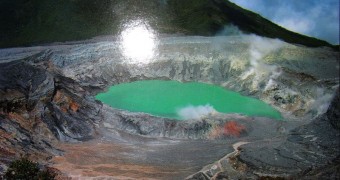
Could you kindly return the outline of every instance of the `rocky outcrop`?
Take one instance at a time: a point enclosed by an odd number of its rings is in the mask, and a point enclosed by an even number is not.
[[[92,138],[96,135],[95,124],[100,120],[96,117],[100,107],[94,102],[83,100],[87,99],[81,96],[83,91],[79,90],[80,87],[75,84],[70,80],[63,80],[61,84],[57,74],[57,70],[50,67],[47,59],[40,60],[34,56],[29,59],[17,60],[0,64],[0,134],[1,138],[0,145],[1,149],[0,160],[0,172],[3,172],[10,161],[21,156],[28,156],[36,161],[45,162],[54,155],[63,153],[55,147],[58,141],[75,141],[84,140]],[[33,58],[35,62],[29,60]]]
[[[1,110],[5,112],[9,112],[17,110],[18,107],[22,107],[19,109],[24,109],[30,111],[35,107],[40,100],[44,101],[48,101],[51,97],[53,92],[54,87],[53,80],[53,76],[45,71],[36,67],[35,67],[24,61],[12,61],[14,62],[5,63],[1,64],[0,95]]]
[[[38,161],[45,161],[54,154],[58,154],[61,152],[56,148],[55,144],[57,140],[45,123],[41,115],[44,108],[45,104],[49,102],[53,94],[54,86],[53,76],[47,72],[24,61],[23,60],[6,63],[2,63],[0,67],[0,133],[1,138],[0,145],[2,153],[0,153],[0,171],[3,171],[5,167],[4,165],[16,158],[30,154],[29,155]]]
[[[88,92],[82,88],[79,84],[70,79],[58,76],[55,76],[55,88],[54,95],[50,102],[46,106],[42,115],[45,121],[56,137],[63,141],[81,141],[91,139],[97,135],[96,129],[97,125],[100,120],[99,114],[100,110],[100,106],[91,98],[87,94]]]

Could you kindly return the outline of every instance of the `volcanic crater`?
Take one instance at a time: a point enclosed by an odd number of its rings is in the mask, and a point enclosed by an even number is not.
[[[1,137],[2,152],[1,159],[3,169],[12,158],[28,153],[39,161],[44,162],[60,170],[62,175],[75,178],[105,177],[118,178],[128,177],[132,178],[193,179],[202,178],[289,177],[312,175],[311,167],[317,169],[334,165],[339,153],[338,94],[339,66],[333,66],[339,63],[338,52],[326,47],[312,48],[285,43],[279,40],[260,37],[253,35],[237,35],[233,36],[204,37],[200,36],[169,36],[159,37],[154,56],[142,61],[134,61],[122,53],[117,38],[109,36],[94,40],[35,47],[0,49]],[[200,82],[219,86],[262,101],[270,105],[282,114],[282,120],[238,114],[212,113],[197,119],[179,120],[159,117],[144,113],[115,109],[95,99],[96,94],[107,91],[110,86],[142,80],[170,80],[182,82]]]

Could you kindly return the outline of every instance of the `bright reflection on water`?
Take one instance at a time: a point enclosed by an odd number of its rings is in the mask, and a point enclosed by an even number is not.
[[[142,21],[138,20],[140,21],[135,21],[128,23],[130,24],[125,25],[120,37],[121,41],[122,52],[124,56],[130,60],[131,62],[138,63],[146,63],[150,61],[154,55],[156,46],[156,35],[152,29],[146,22]]]

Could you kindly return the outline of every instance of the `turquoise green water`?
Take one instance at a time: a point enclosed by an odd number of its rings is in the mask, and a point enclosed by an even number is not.
[[[249,116],[255,116],[268,117],[276,119],[281,119],[281,114],[269,105],[257,99],[244,96],[232,91],[230,91],[218,86],[195,82],[186,83],[182,83],[175,81],[148,80],[121,84],[110,87],[108,91],[104,93],[99,93],[95,98],[114,108],[122,109],[134,112],[143,112],[158,116],[172,118],[180,120],[186,119],[191,114],[196,114],[201,112],[211,111],[212,107],[217,111],[221,113],[237,113]]]

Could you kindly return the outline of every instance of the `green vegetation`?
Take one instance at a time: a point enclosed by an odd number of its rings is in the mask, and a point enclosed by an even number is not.
[[[313,47],[320,46],[333,46],[324,41],[298,34],[287,30],[269,21],[255,13],[241,8],[226,0],[145,0],[143,1],[137,0],[30,0],[2,0],[0,3],[0,47],[26,46],[45,43],[69,41],[85,39],[101,35],[114,35],[119,32],[122,25],[132,19],[144,19],[148,21],[154,29],[161,33],[180,33],[190,35],[200,35],[209,36],[214,35],[225,27],[225,25],[232,24],[237,26],[246,33],[252,33],[273,38],[278,38],[290,43],[300,44]]]
[[[172,20],[172,24],[177,27],[181,30],[184,30],[183,33],[197,35],[213,35],[222,29],[225,25],[229,23],[228,19],[224,16],[223,12],[210,1],[208,0],[197,0],[193,1],[187,0],[169,0],[168,3],[169,12],[173,12]]]
[[[95,98],[115,108],[127,110],[134,112],[143,112],[152,114],[158,116],[179,119],[189,119],[198,114],[207,114],[214,111],[213,108],[217,111],[223,113],[237,113],[249,116],[257,116],[270,117],[276,119],[281,119],[281,114],[269,105],[259,100],[241,95],[235,92],[224,89],[221,87],[197,82],[183,83],[175,81],[147,80],[149,81],[139,81],[128,83],[119,84],[111,87],[108,92],[98,94]]]
[[[108,4],[110,0],[93,1],[91,0],[24,0],[5,0],[0,2],[0,20],[1,24],[0,29],[0,47],[20,46],[25,45],[30,45],[60,41],[77,40],[88,38],[98,35],[109,34],[111,29],[110,26],[115,25],[112,23],[106,23],[112,20],[110,15],[104,14],[110,10]]]
[[[31,161],[26,158],[21,158],[21,159],[13,161],[10,165],[4,176],[4,179],[9,180],[52,180],[54,179],[56,175],[54,173],[50,172],[47,170],[41,171],[38,164]]]

